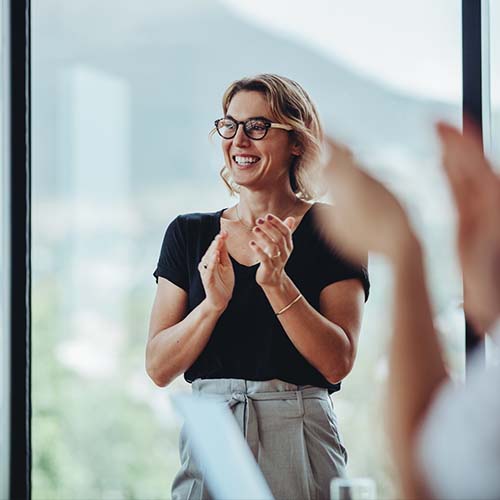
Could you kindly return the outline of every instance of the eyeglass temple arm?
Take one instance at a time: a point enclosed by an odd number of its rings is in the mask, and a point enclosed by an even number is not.
[[[270,126],[270,128],[277,128],[289,131],[293,130],[292,129],[292,127],[288,125],[281,124],[275,123],[271,123]]]

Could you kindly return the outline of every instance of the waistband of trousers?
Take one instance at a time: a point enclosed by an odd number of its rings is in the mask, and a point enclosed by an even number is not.
[[[279,400],[296,399],[299,392],[303,399],[322,399],[329,400],[328,390],[310,385],[298,385],[289,383],[278,379],[274,379],[265,381],[256,381],[240,379],[195,379],[192,384],[192,389],[193,393],[216,398],[228,399],[233,398],[235,394],[248,397],[254,400]]]

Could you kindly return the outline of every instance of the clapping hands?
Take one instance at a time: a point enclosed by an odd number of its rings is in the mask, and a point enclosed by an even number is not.
[[[478,331],[486,331],[500,315],[500,223],[498,219],[500,212],[500,178],[493,170],[483,153],[480,138],[471,126],[465,134],[449,124],[438,123],[437,130],[442,148],[442,165],[450,185],[458,215],[457,247],[463,273],[466,312]],[[418,245],[407,215],[395,196],[378,181],[361,169],[348,149],[328,138],[326,144],[331,159],[325,164],[323,176],[334,205],[332,218],[319,220],[325,234],[353,259],[361,260],[367,251],[386,255],[393,264],[409,249]]]
[[[478,332],[485,332],[500,314],[500,177],[494,171],[484,155],[479,134],[471,124],[466,121],[466,132],[462,133],[454,127],[444,123],[438,123],[437,128],[442,147],[442,162],[454,199],[458,217],[457,247],[463,273],[464,287],[464,301],[467,314]]]

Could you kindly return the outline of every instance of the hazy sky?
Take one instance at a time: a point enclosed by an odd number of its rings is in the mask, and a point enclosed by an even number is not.
[[[306,3],[302,0],[223,0],[224,3],[247,20],[281,33],[286,36],[300,39],[327,54],[334,56],[355,69],[403,91],[424,96],[430,96],[448,101],[461,101],[461,2],[457,0],[421,0],[413,2],[397,0],[310,0]],[[494,1],[496,11],[500,0]],[[500,73],[495,81],[500,82]]]

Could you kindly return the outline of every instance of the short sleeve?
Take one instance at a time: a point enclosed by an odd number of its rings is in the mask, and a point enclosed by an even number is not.
[[[186,248],[187,244],[182,218],[179,216],[171,222],[166,231],[163,241],[157,266],[153,274],[158,283],[158,277],[163,277],[188,292],[189,285]]]
[[[365,294],[365,303],[369,298],[370,284],[367,265],[359,265],[352,262],[347,259],[339,252],[325,244],[321,249],[319,259],[321,263],[322,275],[322,288],[336,282],[351,279],[358,279],[362,284]]]

